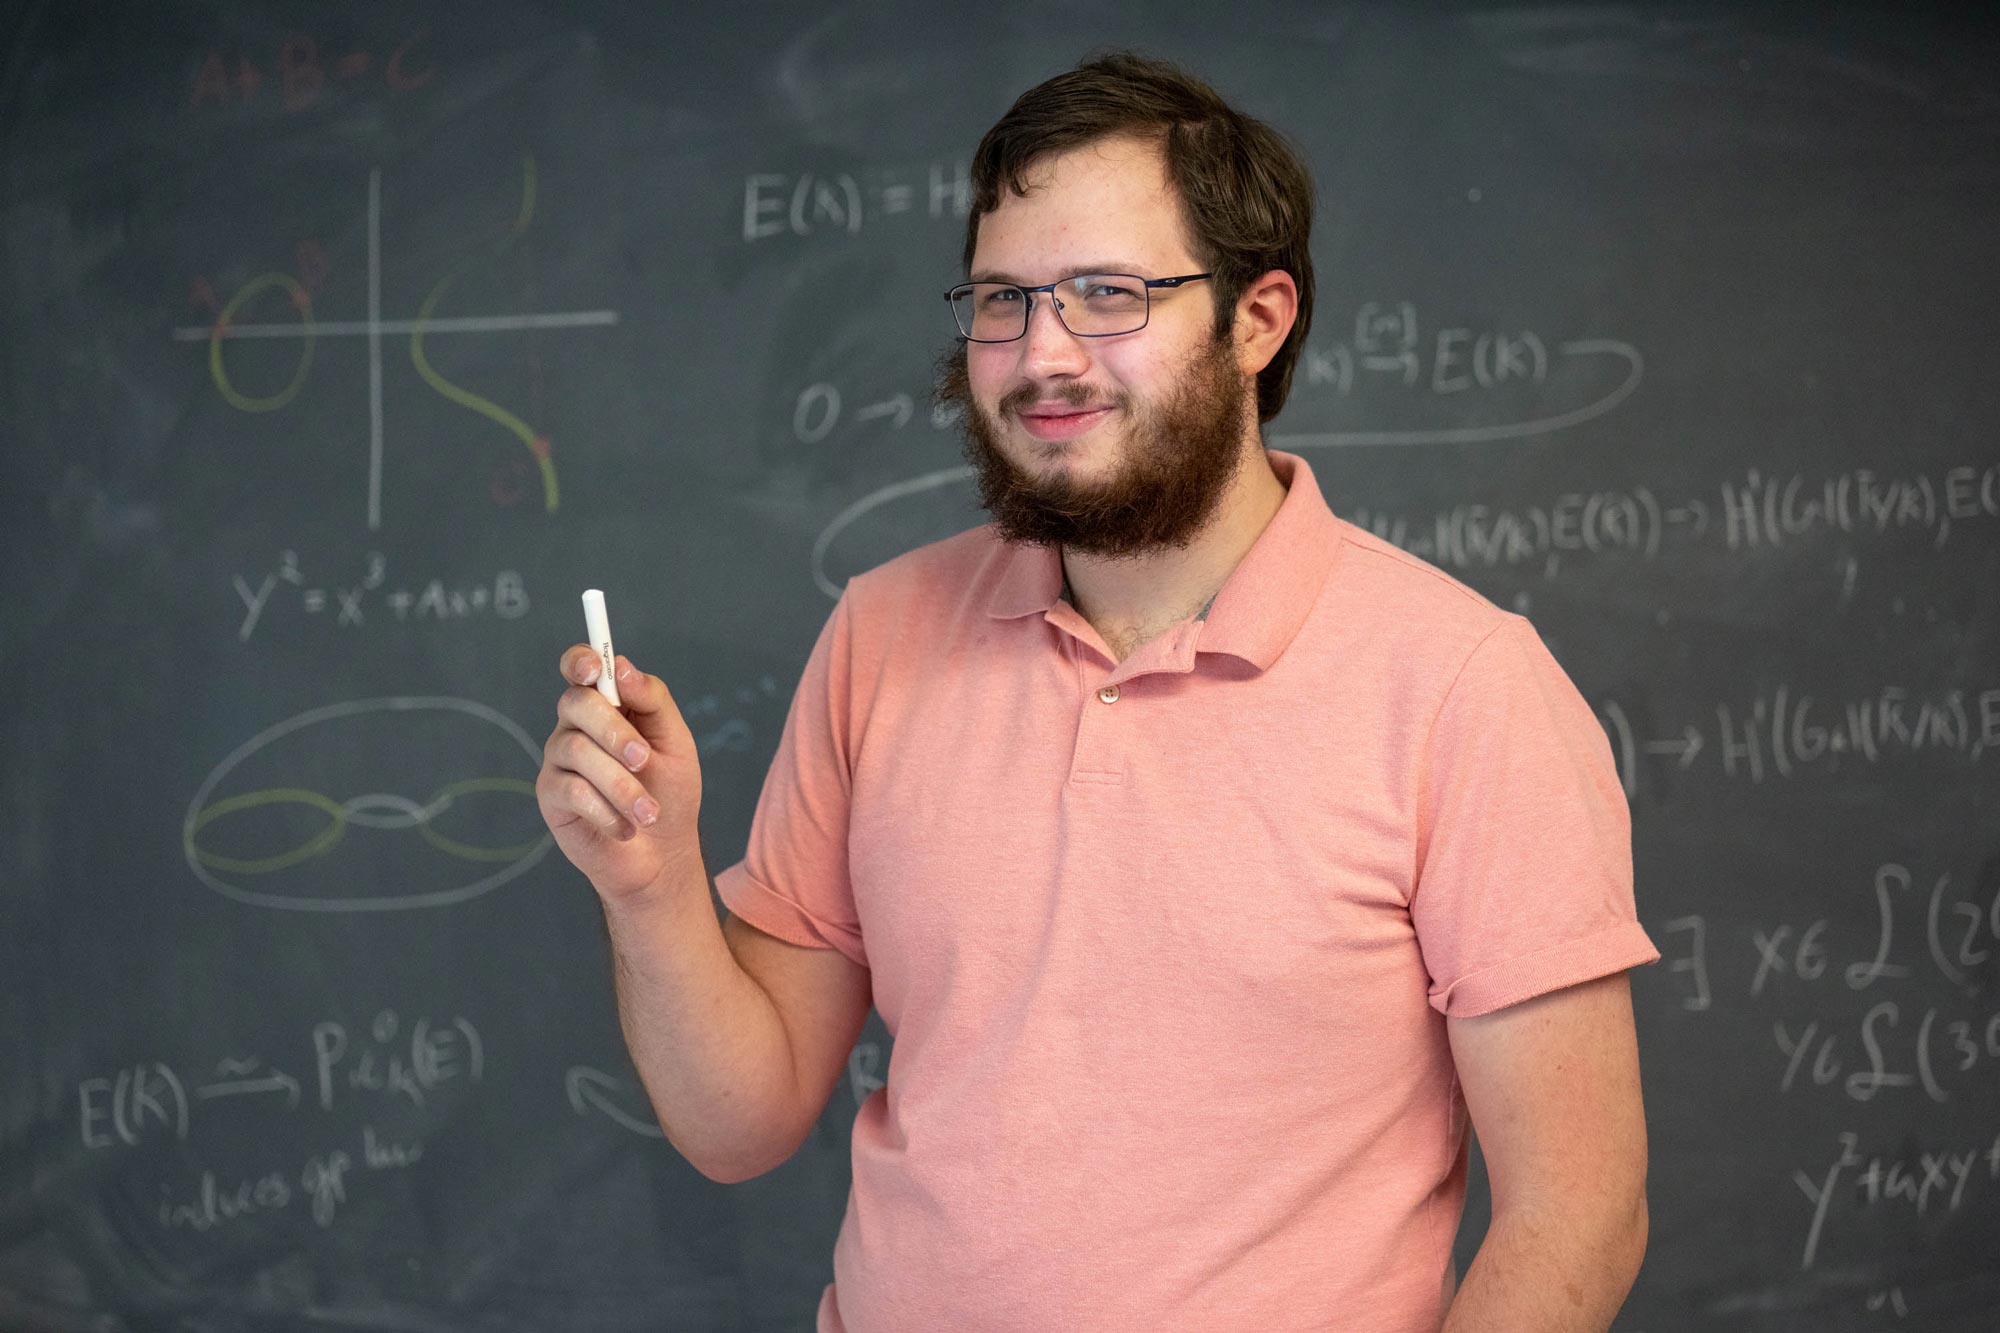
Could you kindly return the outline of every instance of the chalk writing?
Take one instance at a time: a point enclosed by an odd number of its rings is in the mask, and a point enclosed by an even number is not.
[[[1712,1002],[1706,953],[1706,923],[1700,915],[1690,915],[1666,922],[1662,928],[1663,937],[1687,936],[1685,953],[1662,952],[1667,974],[1689,973],[1689,984],[1680,998],[1683,1009],[1696,1012],[1708,1010]]]
[[[1478,414],[1489,419],[1475,424],[1424,423],[1321,431],[1274,431],[1268,442],[1281,448],[1497,442],[1551,433],[1610,413],[1637,389],[1643,376],[1643,359],[1636,346],[1611,338],[1555,338],[1531,328],[1480,327],[1450,322],[1428,332],[1413,301],[1386,300],[1363,303],[1355,311],[1345,341],[1305,344],[1294,383],[1297,399],[1308,404],[1319,393],[1374,401],[1386,391],[1421,402],[1461,404],[1473,398],[1490,400]]]
[[[345,48],[338,56],[322,52],[321,43],[308,34],[287,35],[269,62],[278,77],[275,87],[287,112],[301,112],[319,103],[330,85],[360,88],[371,72],[379,68],[381,85],[395,93],[411,92],[431,82],[438,70],[425,51],[426,29],[418,29],[395,46],[385,60],[366,47]],[[193,75],[188,104],[191,109],[211,104],[222,107],[250,105],[269,80],[263,68],[246,53],[234,53],[233,62],[220,50],[210,50]]]
[[[937,220],[965,218],[970,209],[970,181],[965,161],[933,162],[918,170],[888,169],[807,171],[796,174],[757,172],[744,176],[742,191],[741,236],[746,244],[783,236],[805,237],[823,233],[859,235],[867,219],[886,219],[904,215]]]
[[[1749,937],[1757,961],[1748,987],[1752,997],[1792,999],[1889,989],[1905,994],[1920,984],[1934,994],[1940,981],[1958,995],[1976,999],[1982,992],[1975,973],[2000,949],[2000,884],[1985,884],[1968,897],[1948,870],[1919,873],[1897,862],[1880,864],[1865,888],[1876,918],[1871,942],[1847,948],[1829,918],[1754,927]],[[1781,1061],[1777,1090],[1827,1089],[1859,1104],[1923,1096],[1930,1104],[1952,1101],[1969,1081],[2000,1068],[2000,1008],[1990,1004],[1957,1013],[1917,1000],[1875,999],[1858,1022],[1844,1027],[1821,1012],[1809,1021],[1779,1019],[1772,1024],[1773,1043]],[[1800,1267],[1812,1268],[1837,1201],[1844,1200],[1861,1212],[1907,1208],[1918,1215],[1959,1210],[1972,1184],[2000,1180],[2000,1136],[1987,1145],[1927,1152],[1904,1143],[1895,1155],[1863,1154],[1857,1133],[1841,1133],[1836,1159],[1817,1174],[1798,1169],[1792,1174],[1811,1210]],[[1908,1309],[1896,1288],[1875,1293],[1871,1308]],[[1990,1093],[1981,1091],[1974,1105],[1990,1104]]]
[[[537,212],[538,172],[533,155],[523,155],[519,201],[514,216],[496,240],[464,255],[433,284],[412,320],[383,319],[381,311],[381,171],[370,171],[367,190],[368,308],[365,320],[329,321],[319,319],[308,284],[287,272],[266,272],[253,277],[220,308],[211,324],[175,328],[175,340],[207,342],[211,377],[224,400],[245,413],[275,412],[289,406],[304,387],[320,337],[366,336],[369,350],[370,463],[366,511],[369,530],[381,527],[384,430],[382,335],[408,333],[411,366],[434,392],[490,423],[519,446],[520,454],[510,452],[487,479],[487,489],[498,506],[519,503],[538,484],[543,507],[551,513],[558,508],[559,494],[550,436],[498,402],[450,380],[431,363],[425,340],[438,335],[487,334],[616,324],[617,311],[597,310],[443,318],[436,313],[452,284],[474,266],[489,264],[511,248],[528,230]],[[242,387],[228,366],[224,346],[242,339],[294,340],[299,350],[285,383],[264,393]],[[286,298],[285,318],[275,323],[248,323],[238,318],[268,291]],[[206,304],[213,295],[203,280],[196,280],[194,297]],[[539,361],[530,361],[531,376],[539,376]],[[324,276],[324,255],[315,276]]]
[[[440,1086],[461,1080],[477,1082],[483,1077],[484,1049],[478,1033],[463,1016],[442,1022],[420,1017],[404,1033],[393,1009],[376,1014],[364,1039],[356,1042],[343,1024],[322,1022],[312,1030],[315,1075],[321,1108],[331,1110],[341,1089],[378,1093],[423,1107]]]
[[[812,445],[825,441],[842,424],[844,400],[840,390],[831,383],[817,382],[805,386],[795,402],[792,421],[794,435],[801,443]],[[857,426],[869,426],[876,430],[899,431],[916,419],[916,399],[908,392],[891,392],[855,407],[845,418]],[[944,429],[956,424],[958,414],[955,408],[934,403],[922,419],[933,429]]]
[[[467,582],[437,578],[390,581],[386,556],[369,551],[364,570],[345,581],[308,578],[294,549],[280,552],[275,567],[248,577],[239,572],[231,580],[242,611],[236,634],[240,642],[248,642],[262,625],[267,611],[279,607],[335,627],[360,629],[393,621],[404,624],[450,623],[492,616],[504,620],[521,619],[532,607],[522,574],[502,569],[489,581]]]
[[[248,905],[317,912],[405,910],[456,904],[489,891],[532,868],[554,843],[535,810],[532,774],[541,757],[537,745],[516,722],[481,704],[463,699],[390,696],[328,705],[279,722],[246,742],[218,764],[191,799],[181,832],[188,869],[208,888]],[[372,759],[383,777],[348,776],[358,789],[335,796],[317,788],[335,782],[335,771],[365,773]],[[232,774],[247,763],[257,778],[226,786]],[[421,796],[394,789],[410,783]]]
[[[1899,1318],[1907,1317],[1909,1313],[1909,1306],[1901,1286],[1895,1286],[1869,1293],[1865,1301],[1865,1307],[1871,1312],[1878,1312],[1887,1309]]]
[[[357,1154],[340,1147],[310,1156],[295,1172],[272,1170],[224,1179],[213,1169],[204,1169],[189,1193],[176,1198],[171,1185],[161,1184],[155,1215],[160,1227],[205,1233],[232,1221],[255,1215],[283,1212],[303,1200],[317,1226],[330,1227],[348,1196],[350,1174],[405,1169],[422,1158],[423,1144],[387,1140],[372,1125],[362,1127]]]
[[[1869,885],[1868,905],[1874,909],[1877,926],[1871,957],[1853,959],[1836,975],[1849,990],[1869,990],[1879,979],[1911,977],[1913,965],[1906,961],[1891,962],[1902,942],[1914,937],[1921,949],[1928,979],[1939,980],[1968,995],[1978,993],[1974,975],[2000,944],[2000,882],[1974,888],[1970,897],[1949,870],[1920,878],[1909,868],[1892,862],[1877,866]],[[1799,930],[1794,923],[1783,923],[1751,936],[1759,961],[1749,989],[1753,997],[1761,995],[1766,986],[1788,977],[1804,983],[1818,983],[1828,976],[1830,947],[1825,937],[1829,921],[1820,917]],[[1907,910],[1919,914],[1921,925],[1897,931],[1898,909],[1903,903],[1915,904]]]
[[[1338,344],[1308,344],[1302,351],[1303,385],[1329,387],[1343,395],[1355,390],[1357,376],[1365,380],[1386,378],[1407,388],[1423,387],[1436,394],[1455,394],[1478,388],[1494,388],[1517,380],[1540,382],[1547,377],[1550,358],[1546,343],[1534,330],[1480,331],[1467,327],[1444,327],[1431,336],[1420,335],[1416,308],[1410,301],[1366,302],[1355,311],[1350,339]]]
[[[1957,522],[2000,518],[2000,464],[1964,464],[1937,471],[1891,475],[1864,468],[1813,479],[1800,474],[1768,476],[1752,468],[1742,479],[1721,483],[1722,534],[1730,549],[1781,545],[1819,531],[1882,534],[1893,530],[1914,529],[1931,536],[1936,547],[1942,550]]]
[[[1700,505],[1663,506],[1647,487],[1628,491],[1570,492],[1542,505],[1509,508],[1476,503],[1451,506],[1421,523],[1364,509],[1348,514],[1351,522],[1427,561],[1445,568],[1485,568],[1541,562],[1545,578],[1555,576],[1564,557],[1575,554],[1626,553],[1655,558],[1666,541],[1691,527],[1698,531],[1707,521]]]
[[[466,1017],[418,1018],[406,1028],[394,1009],[383,1009],[359,1035],[337,1020],[315,1024],[300,1054],[307,1056],[305,1079],[251,1055],[231,1055],[216,1061],[214,1077],[197,1083],[163,1062],[139,1062],[108,1075],[85,1078],[78,1083],[79,1139],[87,1150],[137,1147],[157,1136],[187,1142],[193,1129],[193,1110],[219,1101],[247,1098],[266,1108],[290,1113],[309,1103],[323,1113],[337,1110],[345,1098],[375,1096],[421,1109],[445,1085],[483,1080],[485,1051],[480,1033]],[[302,1085],[315,1091],[309,1099],[301,1098]]]
[[[1745,704],[1715,704],[1712,730],[1695,719],[1642,733],[1622,703],[1608,699],[1599,708],[1628,797],[1636,795],[1648,759],[1670,759],[1675,770],[1689,770],[1701,759],[1703,772],[1754,785],[1895,762],[1929,761],[1963,766],[1977,764],[2000,744],[2000,687],[1914,692],[1904,686],[1885,686],[1864,695],[1828,700],[1783,683]]]
[[[1873,694],[1826,703],[1782,684],[1747,706],[1716,705],[1718,758],[1725,776],[1743,776],[1756,783],[1773,776],[1789,778],[1813,765],[1836,769],[1843,756],[1873,764],[1891,756],[1942,752],[1977,762],[1991,745],[2000,744],[2000,689],[1985,689],[1972,693],[1956,690],[1914,696],[1901,686],[1885,686]]]
[[[1860,1135],[1849,1130],[1837,1134],[1838,1150],[1833,1160],[1816,1175],[1795,1168],[1792,1178],[1807,1202],[1809,1215],[1801,1253],[1801,1270],[1814,1268],[1828,1222],[1833,1219],[1836,1202],[1844,1202],[1843,1215],[1903,1210],[1920,1217],[1935,1209],[1941,1213],[1953,1213],[1964,1207],[1975,1185],[1989,1187],[2000,1180],[2000,1133],[1989,1141],[1964,1143],[1937,1150],[1863,1155]]]
[[[760,673],[756,678],[724,689],[691,696],[686,700],[678,700],[683,719],[689,726],[702,759],[724,752],[747,753],[754,749],[757,735],[750,718],[741,711],[766,701],[789,699],[771,673]]]
[[[847,1072],[850,1091],[857,1110],[873,1092],[886,1087],[886,1063],[885,1052],[880,1044],[872,1041],[857,1042],[850,1052],[847,1063]]]
[[[1473,569],[1542,564],[1545,577],[1555,577],[1564,561],[1584,555],[1622,555],[1653,559],[1705,542],[1736,553],[1769,550],[1822,533],[1850,536],[1883,536],[1914,530],[1939,551],[1963,525],[2000,520],[2000,464],[1965,464],[1889,477],[1864,468],[1824,478],[1795,474],[1768,477],[1753,468],[1744,479],[1721,482],[1715,495],[1664,496],[1643,485],[1626,490],[1575,491],[1535,504],[1508,507],[1468,502],[1418,517],[1358,508],[1346,515],[1352,522],[1421,558],[1449,569]]]
[[[633,1134],[650,1138],[665,1138],[665,1132],[657,1123],[650,1109],[649,1100],[642,1086],[634,1093],[634,1082],[588,1066],[578,1065],[565,1071],[565,1092],[572,1109],[579,1115],[595,1113]]]
[[[115,1076],[88,1078],[79,1083],[78,1096],[81,1140],[86,1148],[102,1148],[121,1144],[133,1147],[146,1140],[150,1124],[178,1139],[187,1138],[189,1122],[189,1100],[183,1083],[169,1066],[153,1062],[120,1069]]]
[[[1989,1068],[2000,1058],[2000,1008],[1969,1019],[1941,1019],[1936,1006],[1925,1007],[1920,1019],[1891,1000],[1874,1005],[1853,1032],[1825,1031],[1819,1021],[1806,1022],[1795,1031],[1782,1020],[1773,1025],[1773,1041],[1785,1062],[1777,1087],[1782,1093],[1809,1086],[1837,1088],[1853,1101],[1868,1102],[1885,1089],[1920,1088],[1928,1099],[1939,1104],[1952,1100],[1951,1085],[1980,1065]],[[1860,1056],[1850,1053],[1858,1044]]]
[[[816,538],[811,555],[810,573],[816,585],[831,600],[837,600],[842,593],[842,584],[836,581],[828,567],[828,554],[834,542],[844,531],[875,511],[893,502],[923,495],[931,490],[970,483],[974,471],[965,465],[937,470],[875,489],[852,503],[831,519]]]
[[[1749,935],[1757,960],[1748,990],[1752,998],[1799,998],[1828,987],[1863,993],[1885,983],[1934,987],[1940,982],[1969,1000],[1981,994],[1975,975],[2000,948],[2000,883],[1966,896],[1948,870],[1919,878],[1901,863],[1878,866],[1867,889],[1876,927],[1868,949],[1842,954],[1829,918],[1756,927]],[[1773,1042],[1782,1061],[1777,1090],[1831,1086],[1858,1103],[1871,1101],[1886,1090],[1916,1089],[1935,1104],[1952,1100],[1953,1086],[2000,1066],[2000,1006],[1956,1012],[1905,997],[1875,1000],[1858,1022],[1845,1029],[1823,1015],[1808,1021],[1777,1019],[1772,1026]]]

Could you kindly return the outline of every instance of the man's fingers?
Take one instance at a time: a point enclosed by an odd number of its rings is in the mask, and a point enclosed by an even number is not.
[[[557,713],[559,721],[633,772],[639,772],[653,756],[652,744],[627,716],[591,687],[574,686],[558,698]]]
[[[660,803],[638,776],[667,745],[656,745],[652,731],[669,744],[686,746],[685,729],[662,681],[637,671],[625,657],[615,658],[622,706],[615,706],[594,687],[601,666],[594,648],[578,643],[561,654],[559,671],[572,686],[557,700],[558,726],[546,744],[536,790],[547,821],[553,829],[584,820],[606,837],[627,842],[661,817]]]
[[[600,667],[594,648],[579,644],[566,651],[561,660],[562,673],[576,688],[565,691],[558,703],[558,718],[597,740],[602,747],[634,771],[645,765],[652,753],[687,749],[686,728],[668,689],[659,678],[640,671],[622,654],[614,658],[621,705],[614,706],[593,687]]]
[[[542,817],[553,830],[580,820],[621,842],[639,832],[622,817],[582,773],[546,766],[533,788],[542,808]]]
[[[597,743],[579,731],[565,731],[548,744],[548,761],[559,771],[570,771],[585,780],[616,813],[638,825],[648,825],[660,817],[660,805],[620,763],[602,751]]]

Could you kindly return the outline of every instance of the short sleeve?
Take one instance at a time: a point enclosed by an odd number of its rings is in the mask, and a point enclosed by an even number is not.
[[[863,967],[867,962],[849,875],[848,834],[852,786],[851,671],[853,659],[851,595],[844,592],[819,634],[789,708],[777,752],[764,780],[744,858],[716,875],[717,891],[731,914],[781,940],[806,947],[835,948]]]
[[[1440,708],[1427,741],[1419,797],[1417,882],[1409,906],[1430,982],[1431,1006],[1451,1017],[1469,1017],[1660,958],[1637,919],[1633,885],[1629,812],[1605,735],[1589,707],[1526,619],[1509,613],[1467,658]]]

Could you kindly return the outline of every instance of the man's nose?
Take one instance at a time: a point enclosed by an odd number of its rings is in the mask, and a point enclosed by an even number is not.
[[[1054,293],[1037,293],[1029,312],[1022,353],[1024,370],[1033,375],[1057,375],[1078,374],[1088,365],[1089,355],[1082,340],[1070,332],[1060,319]]]

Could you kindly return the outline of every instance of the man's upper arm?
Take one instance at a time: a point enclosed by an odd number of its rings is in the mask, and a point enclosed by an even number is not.
[[[802,947],[776,938],[731,913],[723,919],[723,936],[739,965],[770,996],[789,1041],[800,1099],[795,1139],[801,1142],[825,1107],[872,1005],[871,972],[835,948]]]
[[[1636,1039],[1627,974],[1622,970],[1473,1017],[1447,1017],[1447,1030],[1458,1075],[1491,1180],[1495,1216],[1510,1207],[1643,1209],[1647,1148]]]

